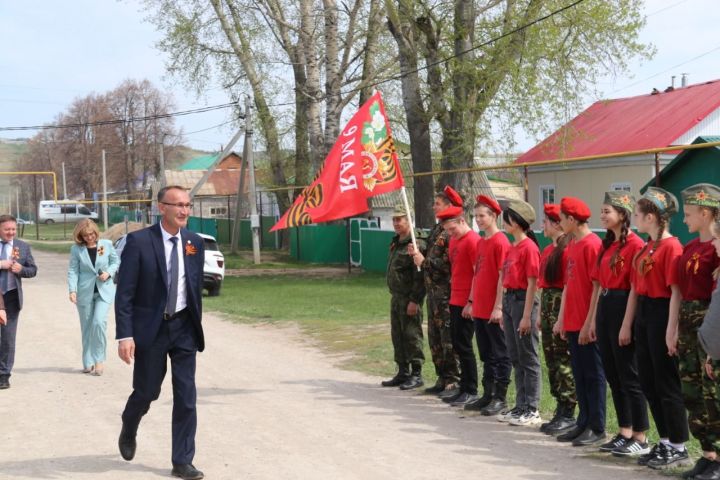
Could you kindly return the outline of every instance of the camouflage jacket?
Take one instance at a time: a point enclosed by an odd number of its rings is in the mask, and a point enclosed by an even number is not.
[[[431,231],[427,239],[427,252],[422,266],[424,274],[426,288],[428,292],[435,291],[447,291],[448,297],[450,292],[450,284],[451,270],[448,247],[449,247],[449,235],[444,230],[441,224],[436,224]]]
[[[386,273],[388,287],[392,295],[401,296],[407,298],[411,301],[420,304],[425,296],[425,289],[422,271],[419,271],[415,265],[412,258],[408,253],[408,246],[411,242],[411,235],[401,239],[396,234],[391,241],[388,258],[387,275]],[[421,237],[419,232],[416,232],[417,247],[423,255],[426,253],[426,244],[425,239]]]

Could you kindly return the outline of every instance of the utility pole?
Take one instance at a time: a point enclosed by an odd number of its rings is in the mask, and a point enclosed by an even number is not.
[[[66,181],[65,166],[65,162],[62,162],[62,170],[63,190],[63,199],[67,201],[67,194]]]
[[[250,218],[251,222],[254,264],[261,264],[260,253],[260,220],[257,210],[257,203],[253,156],[253,148],[252,137],[253,133],[252,114],[252,106],[249,94],[246,98],[245,135],[244,154],[248,167],[248,173],[251,214]]]
[[[44,200],[45,198],[44,180],[43,176],[42,178],[41,176],[41,200]]]
[[[108,216],[107,193],[106,165],[106,152],[104,148],[102,151],[102,164],[103,200],[102,211],[103,215],[103,219],[104,231],[107,231],[108,227]]]

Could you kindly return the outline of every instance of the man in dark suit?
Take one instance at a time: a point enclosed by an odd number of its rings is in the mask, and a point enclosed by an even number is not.
[[[9,380],[14,363],[16,336],[19,314],[23,304],[22,279],[36,277],[37,270],[29,245],[15,237],[17,232],[17,221],[12,215],[0,215],[0,292],[2,292],[6,313],[6,319],[0,318],[0,389],[7,389],[11,386]]]
[[[195,437],[197,421],[195,376],[196,364],[196,352],[204,350],[204,338],[201,322],[201,300],[203,278],[204,246],[202,238],[185,228],[192,208],[189,195],[182,187],[168,186],[158,192],[158,205],[162,218],[159,223],[148,228],[128,234],[122,254],[115,301],[116,337],[119,341],[118,351],[121,359],[129,364],[134,358],[133,389],[122,415],[122,428],[119,439],[119,448],[124,460],[133,460],[136,448],[136,435],[141,418],[148,410],[152,401],[159,397],[162,382],[166,373],[168,355],[171,361],[173,392],[172,434],[172,475],[188,480],[201,479],[204,475],[192,465],[195,449]]]

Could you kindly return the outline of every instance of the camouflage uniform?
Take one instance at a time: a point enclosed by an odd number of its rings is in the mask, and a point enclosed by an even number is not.
[[[438,380],[444,385],[455,383],[459,380],[459,369],[458,360],[453,349],[450,326],[450,313],[449,308],[451,268],[448,254],[449,236],[444,230],[441,224],[437,224],[431,231],[427,240],[428,250],[422,266],[427,296],[428,326],[428,342]]]
[[[720,387],[718,379],[720,379],[720,362],[714,360],[713,364],[716,380],[711,380],[705,373],[706,356],[698,341],[697,332],[702,323],[708,308],[708,301],[682,301],[679,318],[678,352],[679,360],[679,369],[682,385],[683,400],[688,411],[688,421],[691,433],[699,441],[703,451],[714,451],[720,454]]]
[[[423,281],[423,275],[414,264],[412,256],[408,254],[408,246],[411,242],[411,237],[401,238],[396,234],[392,240],[388,259],[387,276],[387,282],[391,295],[391,334],[394,351],[395,362],[402,368],[406,368],[409,363],[414,369],[419,369],[424,361],[422,323],[422,302],[425,295],[425,287]],[[414,316],[406,315],[407,307],[410,302],[418,304],[418,313]],[[425,241],[416,234],[418,250],[424,254],[426,250]]]
[[[551,394],[556,400],[559,409],[565,408],[572,414],[577,403],[574,380],[571,369],[569,352],[567,342],[559,337],[553,335],[552,330],[558,318],[562,296],[562,289],[546,288],[541,291],[541,327],[542,345],[548,372]]]

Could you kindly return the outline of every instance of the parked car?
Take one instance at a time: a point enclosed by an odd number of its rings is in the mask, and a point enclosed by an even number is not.
[[[30,220],[26,220],[18,217],[16,219],[16,223],[19,225],[34,225],[34,221]]]
[[[98,214],[89,210],[84,204],[65,200],[53,201],[48,201],[44,200],[39,202],[39,222],[47,224],[60,223],[65,222],[74,223],[80,220],[87,218],[98,221]]]
[[[218,296],[220,293],[225,272],[225,268],[224,255],[220,251],[216,239],[210,235],[199,233],[198,235],[203,238],[205,250],[204,257],[203,288],[208,291],[208,296]],[[114,246],[119,256],[121,255],[126,243],[126,235],[124,235],[115,242]]]

